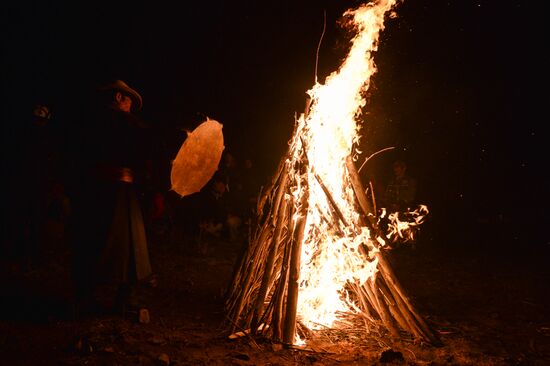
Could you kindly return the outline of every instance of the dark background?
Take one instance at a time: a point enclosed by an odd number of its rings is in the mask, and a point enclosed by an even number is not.
[[[3,162],[18,158],[10,154],[15,130],[36,102],[51,105],[55,121],[62,126],[77,126],[86,111],[89,95],[100,82],[120,77],[142,94],[144,101],[143,116],[157,128],[165,143],[166,155],[173,158],[185,136],[184,129],[193,129],[207,116],[223,123],[227,150],[253,157],[263,180],[271,174],[283,154],[293,126],[294,113],[303,111],[306,91],[314,84],[316,53],[326,13],[326,29],[319,53],[317,74],[321,82],[338,67],[348,48],[347,35],[337,22],[344,11],[361,3],[357,1],[271,2],[233,2],[215,1],[166,3],[156,2],[31,3],[2,4],[2,30],[3,144]],[[396,6],[397,18],[387,20],[375,59],[379,70],[373,79],[364,119],[363,158],[390,145],[396,148],[371,159],[362,177],[384,183],[388,178],[391,161],[399,156],[409,162],[409,172],[420,181],[419,197],[432,211],[428,228],[435,241],[460,245],[473,236],[503,232],[492,244],[498,246],[503,239],[513,245],[546,247],[550,244],[543,230],[550,222],[547,211],[549,178],[542,112],[547,60],[544,54],[542,11],[525,1],[446,1],[408,0]]]

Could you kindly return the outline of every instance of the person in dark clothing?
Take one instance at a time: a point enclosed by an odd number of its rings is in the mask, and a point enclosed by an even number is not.
[[[152,144],[148,125],[134,113],[140,110],[142,103],[141,96],[120,79],[100,88],[100,94],[104,103],[98,109],[92,120],[82,127],[75,141],[75,173],[73,185],[74,201],[73,241],[74,245],[74,277],[76,289],[76,304],[86,306],[87,301],[93,298],[94,291],[99,284],[114,284],[117,288],[114,304],[116,310],[126,311],[130,307],[138,307],[135,292],[137,285],[152,275],[144,220],[142,199],[146,191],[151,190],[152,180],[151,172]]]
[[[397,160],[392,164],[393,172],[393,176],[387,184],[384,197],[384,202],[387,206],[390,212],[395,212],[406,211],[414,206],[416,202],[416,194],[417,184],[416,179],[410,176],[407,171],[407,166],[405,162],[401,160]]]
[[[212,238],[220,238],[225,225],[228,214],[227,193],[227,187],[223,179],[219,174],[215,174],[209,183],[198,194],[199,204],[196,213],[198,220],[198,229],[195,240],[195,250],[202,255],[206,255],[209,248],[209,243]]]
[[[407,171],[407,166],[405,162],[401,160],[397,160],[392,164],[393,172],[393,176],[387,184],[384,196],[384,204],[389,214],[394,214],[402,222],[413,222],[415,216],[412,210],[417,203],[416,199],[417,183],[416,179],[409,175]],[[402,237],[396,237],[394,242],[390,245],[395,248],[400,246],[406,242],[411,243],[410,248],[415,248],[415,240],[416,226],[412,226],[411,229],[412,234],[404,240]],[[381,220],[380,226],[386,230],[391,220],[388,215]]]
[[[223,195],[223,203],[225,207],[224,230],[227,237],[231,242],[237,241],[243,222],[243,205],[244,201],[243,194],[243,187],[242,176],[238,160],[234,154],[228,151],[225,151],[223,157],[223,164],[220,168],[220,177],[223,181],[225,185],[225,191]]]
[[[7,249],[3,256],[14,261],[15,266],[24,271],[33,270],[43,255],[62,246],[64,227],[65,222],[70,213],[70,202],[64,192],[63,163],[63,137],[58,124],[54,121],[49,106],[42,104],[35,104],[29,117],[18,125],[15,137],[17,144],[11,149],[7,177],[8,195],[5,202],[8,209],[5,221]]]

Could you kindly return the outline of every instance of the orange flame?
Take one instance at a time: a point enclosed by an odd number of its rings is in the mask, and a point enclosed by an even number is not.
[[[384,28],[384,16],[395,6],[396,0],[384,0],[364,5],[354,10],[347,11],[344,15],[356,30],[349,53],[339,70],[327,77],[324,84],[317,83],[308,92],[312,103],[308,114],[300,116],[296,123],[296,131],[291,142],[290,174],[297,176],[303,174],[291,191],[294,196],[293,202],[299,203],[306,188],[303,182],[307,182],[308,196],[307,218],[302,246],[297,317],[307,328],[333,327],[340,314],[359,312],[358,308],[347,295],[346,286],[350,283],[363,284],[377,273],[377,261],[372,248],[369,262],[359,251],[359,246],[368,242],[372,235],[367,228],[359,225],[359,215],[355,209],[353,188],[345,165],[346,157],[355,154],[354,147],[358,143],[360,126],[356,120],[366,103],[364,95],[369,86],[369,80],[376,71],[372,53],[377,50],[379,34]],[[308,172],[304,173],[297,168],[303,159],[307,159]],[[327,190],[341,213],[335,218],[333,205],[327,197]],[[295,212],[302,213],[301,208],[297,206]]]
[[[388,219],[389,221],[386,236],[390,241],[402,240],[404,242],[413,241],[415,238],[416,228],[423,223],[424,219],[429,212],[426,205],[420,205],[416,210],[404,212],[405,213],[393,212],[388,215]],[[382,218],[385,214],[385,210],[383,211]]]

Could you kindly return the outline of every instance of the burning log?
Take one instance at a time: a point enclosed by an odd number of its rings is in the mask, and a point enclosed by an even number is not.
[[[372,225],[373,224],[371,218],[373,218],[376,212],[374,208],[370,203],[363,189],[359,175],[355,167],[352,156],[348,156],[346,159],[346,167],[348,171],[353,189],[363,213]]]
[[[305,213],[300,216],[297,221],[293,238],[289,267],[289,273],[287,299],[287,304],[285,316],[283,338],[283,342],[287,344],[293,344],[294,342],[296,323],[296,318],[298,295],[300,270],[301,245],[303,240],[306,220],[307,216],[307,200],[308,198],[307,191],[303,193],[302,202],[302,208]]]
[[[252,334],[261,334],[289,345],[300,343],[315,335],[317,330],[337,329],[341,330],[364,323],[366,332],[385,330],[391,338],[398,339],[405,333],[422,342],[438,344],[438,339],[414,307],[395,275],[386,257],[388,235],[378,227],[376,213],[364,190],[353,158],[358,128],[355,118],[364,104],[362,97],[375,68],[370,56],[377,44],[378,32],[383,26],[383,15],[392,8],[394,1],[385,0],[345,13],[352,19],[359,33],[354,39],[348,57],[338,72],[331,74],[324,85],[316,84],[308,93],[311,98],[304,113],[295,121],[295,129],[286,154],[281,161],[269,186],[258,200],[258,223],[248,247],[234,274],[226,296],[226,311],[231,331],[246,329]],[[400,227],[396,232],[402,234],[404,229]]]

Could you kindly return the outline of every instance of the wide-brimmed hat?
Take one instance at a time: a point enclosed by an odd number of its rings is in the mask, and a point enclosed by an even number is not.
[[[120,80],[116,80],[112,82],[107,84],[100,87],[99,90],[104,91],[110,90],[114,90],[122,92],[126,94],[133,100],[132,107],[135,111],[139,111],[142,107],[142,98],[140,94],[135,90],[128,86],[124,81]]]

